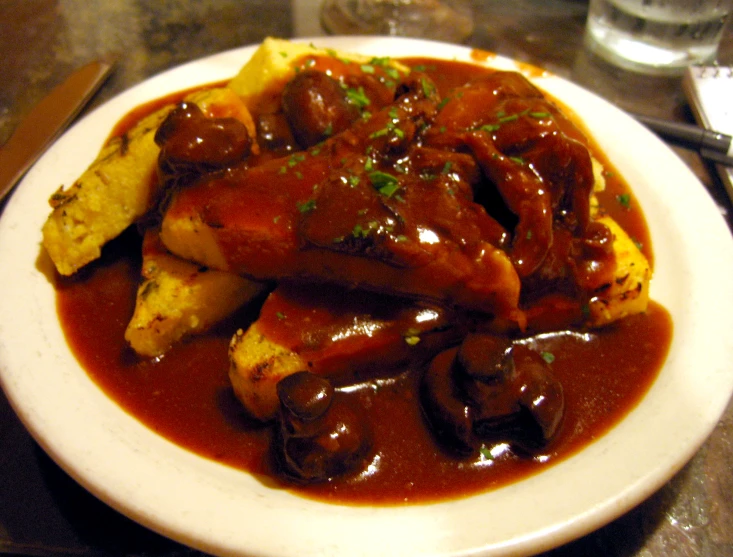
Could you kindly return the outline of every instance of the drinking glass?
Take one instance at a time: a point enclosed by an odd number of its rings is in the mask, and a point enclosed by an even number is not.
[[[663,72],[676,72],[691,64],[708,62],[714,59],[725,25],[733,4],[733,0],[590,0],[586,38],[589,49],[619,65],[633,69]]]
[[[342,34],[381,35],[420,37],[451,42],[461,42],[473,33],[473,22],[471,0],[324,0],[321,9],[321,22],[328,33],[338,35]]]

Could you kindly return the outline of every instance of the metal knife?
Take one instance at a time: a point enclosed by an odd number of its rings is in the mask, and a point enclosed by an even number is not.
[[[18,126],[9,139],[0,149],[0,202],[6,197],[25,173],[74,119],[110,74],[114,66],[114,60],[98,60],[81,67],[54,89],[34,107]]]

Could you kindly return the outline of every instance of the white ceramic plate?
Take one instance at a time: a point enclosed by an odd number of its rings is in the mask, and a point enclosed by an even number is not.
[[[140,84],[99,108],[65,134],[30,172],[8,204],[0,222],[0,381],[12,404],[29,431],[55,461],[88,490],[129,517],[169,537],[211,553],[306,557],[320,555],[519,555],[549,549],[594,530],[633,507],[665,483],[697,450],[723,413],[733,386],[733,335],[733,243],[718,210],[693,174],[669,149],[624,113],[583,89],[551,75],[534,75],[535,82],[575,110],[632,186],[645,211],[654,242],[657,266],[651,294],[672,313],[676,333],[665,367],[643,401],[610,432],[574,456],[530,478],[482,495],[444,503],[390,508],[339,506],[310,501],[266,486],[245,473],[209,461],[164,440],[123,411],[92,382],[67,348],[56,314],[54,288],[37,268],[42,225],[48,213],[47,197],[61,184],[70,184],[92,160],[116,121],[137,104],[175,91],[233,76],[255,49],[247,47],[186,64]],[[418,40],[382,38],[316,38],[317,45],[383,56],[431,56],[470,60],[470,49]],[[489,59],[491,66],[516,69],[510,59]]]

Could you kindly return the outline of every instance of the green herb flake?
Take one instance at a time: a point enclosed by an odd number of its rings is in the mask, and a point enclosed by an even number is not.
[[[297,208],[300,213],[306,213],[316,208],[316,203],[315,199],[309,199],[308,201],[301,203],[296,204]]]
[[[641,251],[643,250],[643,243],[636,239],[632,239],[633,242],[636,247]]]
[[[555,358],[554,354],[550,352],[544,351],[540,353],[540,355],[546,363],[551,364],[554,362]]]
[[[513,157],[509,157],[509,159],[519,165],[524,165],[525,163],[524,159],[520,158],[522,157],[511,156]]]
[[[365,238],[369,235],[370,230],[367,228],[362,227],[360,224],[356,224],[352,230],[352,236],[355,238]]]
[[[630,207],[631,198],[629,194],[620,194],[616,196],[616,199],[621,206],[627,209],[631,208]]]
[[[446,161],[441,171],[441,174],[447,174],[451,172],[452,166],[452,162],[450,161]]]
[[[437,110],[439,111],[448,103],[452,100],[451,97],[444,97],[437,106]]]
[[[374,139],[385,136],[390,132],[387,128],[383,128],[381,129],[376,131],[369,135],[369,139]]]
[[[370,61],[369,59],[369,64],[376,66],[384,67],[389,65],[391,61],[392,60],[388,57],[373,57]]]
[[[370,105],[370,99],[366,95],[363,87],[360,86],[358,89],[350,88],[346,88],[346,93],[347,99],[358,107],[362,108]]]
[[[419,336],[408,336],[404,337],[404,339],[407,344],[411,346],[413,346],[417,345],[420,341],[421,340]]]
[[[375,67],[369,64],[362,64],[360,67],[362,72],[368,74],[374,74],[375,72]]]
[[[533,118],[539,119],[548,118],[551,116],[549,112],[529,112],[529,116]]]
[[[368,175],[370,181],[373,187],[382,195],[386,197],[392,197],[399,189],[399,182],[396,177],[388,173],[380,171],[371,171]]]
[[[287,165],[291,168],[298,164],[300,162],[304,161],[306,157],[305,156],[305,155],[301,153],[297,153],[290,156],[287,162]]]
[[[477,129],[480,131],[483,131],[488,133],[492,133],[499,130],[501,126],[499,125],[501,124],[486,124],[481,126]]]
[[[422,77],[421,81],[421,85],[423,94],[427,97],[432,96],[436,91],[434,84],[428,80]]]
[[[499,121],[500,124],[507,123],[518,120],[519,116],[518,114],[512,114],[512,115],[500,117],[498,121]]]
[[[493,461],[495,457],[494,456],[491,451],[487,446],[483,445],[479,448],[480,455],[487,460],[491,460]]]
[[[285,314],[281,312],[277,312],[276,315],[276,316],[278,320],[282,320],[286,319],[286,315]]]

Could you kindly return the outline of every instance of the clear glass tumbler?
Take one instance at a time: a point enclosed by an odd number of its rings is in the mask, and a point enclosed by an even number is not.
[[[733,4],[733,0],[590,0],[586,37],[586,42],[591,50],[619,65],[635,70],[663,73],[680,71],[686,66],[694,63],[707,62],[714,59],[725,25]]]
[[[461,42],[473,33],[473,22],[471,0],[323,0],[321,12],[321,22],[327,32],[337,35],[348,34],[405,36],[426,38],[451,42]]]

